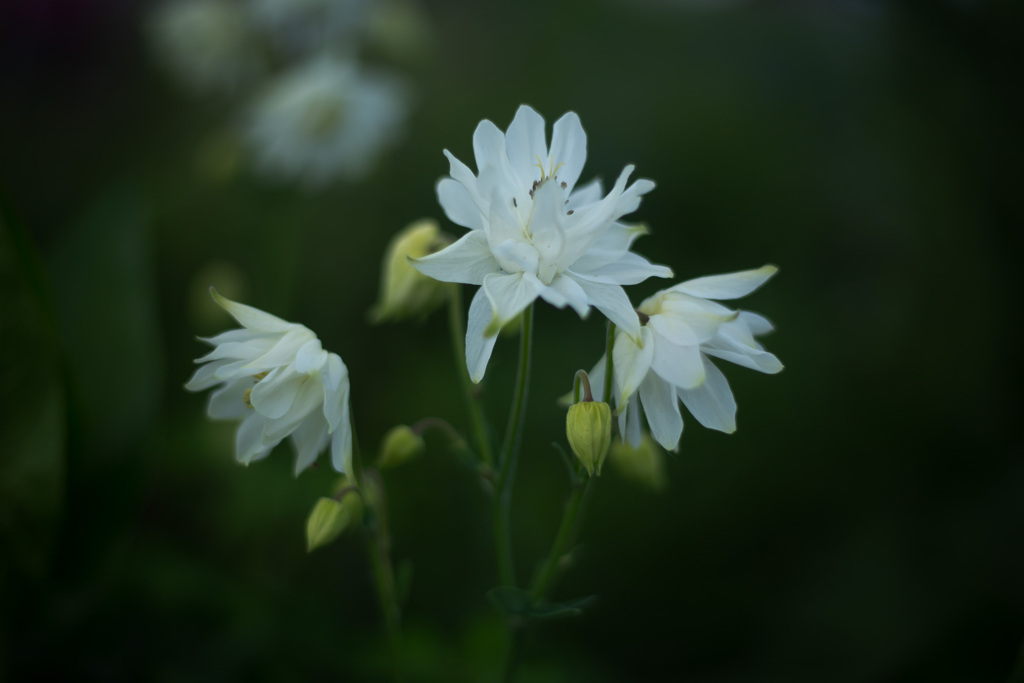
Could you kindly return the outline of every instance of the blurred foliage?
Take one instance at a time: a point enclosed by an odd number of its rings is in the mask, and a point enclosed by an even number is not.
[[[588,174],[612,179],[627,162],[658,183],[637,214],[653,231],[636,248],[685,278],[776,263],[782,273],[743,304],[770,317],[779,330],[764,342],[788,367],[775,378],[727,367],[740,409],[736,435],[712,433],[687,420],[679,454],[666,456],[667,490],[657,495],[608,468],[589,497],[580,542],[552,599],[600,596],[581,618],[544,622],[528,638],[519,680],[892,681],[1002,681],[1011,673],[1024,633],[1024,458],[1014,423],[1020,411],[1016,318],[1022,286],[1022,8],[1018,2],[843,0],[771,3],[664,0],[502,4],[447,1],[419,4],[434,36],[404,57],[419,96],[404,141],[363,182],[314,193],[264,182],[245,169],[222,105],[181,91],[154,63],[140,28],[153,4],[20,0],[0,6],[0,390],[4,444],[0,449],[0,676],[13,680],[386,680],[389,656],[368,573],[364,538],[349,533],[315,553],[305,553],[305,518],[336,480],[327,463],[295,480],[288,446],[249,469],[232,461],[232,425],[207,422],[202,398],[181,389],[203,348],[193,339],[228,327],[202,293],[213,283],[227,295],[312,328],[351,368],[355,420],[365,449],[393,426],[435,415],[467,428],[443,314],[418,325],[368,326],[386,245],[401,227],[422,216],[442,219],[433,185],[447,170],[442,148],[468,161],[473,127],[485,116],[505,128],[519,103],[530,103],[550,121],[577,110],[589,137]],[[496,585],[487,493],[440,436],[427,435],[427,454],[387,472],[395,558],[416,570],[407,606],[403,665],[410,680],[493,680],[505,646],[500,617],[486,593]],[[519,574],[527,577],[547,552],[567,490],[564,468],[550,442],[563,440],[564,410],[554,402],[602,354],[603,322],[539,306],[528,428],[513,509]],[[500,339],[483,396],[495,428],[502,428],[515,367],[515,340]],[[629,291],[635,302],[660,286],[650,281]]]

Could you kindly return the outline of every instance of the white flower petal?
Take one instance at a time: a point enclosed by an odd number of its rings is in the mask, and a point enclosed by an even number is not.
[[[652,370],[665,380],[676,386],[688,389],[698,387],[705,379],[704,367],[700,352],[700,347],[696,345],[688,345],[684,346],[671,343],[659,335],[655,340],[653,356],[651,364]]]
[[[485,336],[496,335],[500,328],[515,318],[539,296],[545,286],[531,273],[517,273],[515,274],[490,274],[485,277],[482,288],[491,304],[494,318],[484,332]]]
[[[500,167],[503,159],[507,165],[506,143],[504,134],[489,120],[485,119],[480,122],[474,132],[473,139],[474,154],[478,171],[480,175],[479,180],[483,180],[483,171],[489,167]],[[489,194],[481,192],[484,197]]]
[[[770,265],[766,265],[758,269],[743,271],[726,274],[703,277],[680,283],[670,289],[698,297],[710,299],[730,299],[742,297],[752,292],[761,286],[778,271],[777,267]]]
[[[198,368],[190,380],[185,384],[185,388],[190,391],[201,391],[214,386],[222,382],[223,380],[215,376],[215,372],[231,362],[228,360],[222,360],[204,364]]]
[[[319,340],[314,338],[304,344],[299,349],[295,356],[294,365],[295,370],[300,373],[309,373],[321,370],[327,361],[328,357],[328,353],[324,351]]]
[[[619,420],[620,432],[625,435],[625,440],[634,448],[639,448],[642,438],[642,425],[639,401],[632,401],[621,415]]]
[[[613,372],[618,395],[617,409],[621,411],[628,402],[633,392],[636,391],[650,369],[653,357],[655,344],[650,330],[644,327],[640,329],[639,340],[624,331],[619,331],[616,336],[613,351]]]
[[[493,315],[491,304],[482,286],[476,293],[469,308],[466,337],[466,350],[467,368],[473,383],[479,383],[483,376],[497,338],[496,335],[485,336],[485,331],[490,325]]]
[[[520,187],[530,188],[533,181],[541,177],[541,171],[536,165],[539,161],[547,167],[548,161],[548,151],[546,141],[544,120],[537,112],[527,105],[520,105],[512,122],[506,131],[505,140],[509,162],[512,170]]]
[[[530,223],[530,230],[532,234],[531,244],[538,254],[539,262],[537,274],[542,282],[550,283],[556,275],[560,262],[560,257],[565,244],[565,234],[561,224],[564,217],[565,192],[554,182],[546,181],[535,191]]]
[[[262,436],[265,419],[257,413],[253,413],[242,421],[236,434],[235,447],[235,457],[238,462],[246,464],[266,456],[278,442],[265,443]]]
[[[297,383],[291,384],[293,399],[286,413],[278,417],[268,418],[264,430],[264,440],[272,440],[279,441],[290,433],[314,410],[322,409],[323,393],[322,382],[318,376],[300,376],[301,380]],[[256,402],[252,402],[257,411],[262,412]],[[256,388],[250,398],[251,403],[255,397]]]
[[[458,225],[475,230],[484,229],[484,219],[479,207],[464,185],[451,178],[444,178],[438,182],[436,189],[439,202],[448,218]]]
[[[700,387],[691,390],[677,389],[678,395],[692,415],[705,427],[732,434],[736,429],[735,415],[736,405],[732,392],[724,375],[709,360],[704,359],[706,377],[705,381]]]
[[[603,195],[603,185],[600,180],[595,179],[582,186],[577,188],[571,192],[567,206],[570,209],[580,209],[600,201]]]
[[[556,164],[563,164],[556,174],[560,182],[566,182],[567,190],[571,192],[579,178],[586,160],[586,149],[587,139],[577,114],[573,112],[568,112],[556,121],[553,128],[552,143],[550,153]]]
[[[573,278],[586,294],[588,303],[597,308],[620,329],[637,338],[640,333],[640,327],[639,318],[621,285],[598,282],[588,277],[571,272],[566,274]]]
[[[631,285],[640,283],[650,277],[658,277],[667,278],[672,277],[673,273],[671,269],[665,266],[653,264],[638,254],[624,250],[617,260],[599,266],[588,270],[579,266],[579,261],[573,266],[573,270],[590,276],[605,278],[621,285]]]
[[[482,231],[471,231],[462,236],[459,240],[440,251],[421,258],[409,258],[409,263],[424,275],[440,281],[480,285],[487,274],[501,271],[501,267],[494,257],[488,244],[487,237]]]
[[[337,430],[343,421],[347,420],[348,408],[349,380],[347,368],[338,355],[333,353],[329,355],[326,371],[324,375],[324,401],[323,414],[328,423],[328,429],[332,432]]]
[[[611,397],[604,397],[604,382],[606,374],[607,354],[604,354],[595,366],[589,371],[588,375],[591,385],[592,395],[595,401],[600,401],[611,402]]]
[[[353,447],[350,420],[347,410],[341,423],[331,436],[331,449],[332,465],[337,472],[344,474],[353,472],[352,467]]]
[[[553,291],[559,295],[563,301],[569,305],[582,318],[587,318],[590,309],[587,295],[583,288],[572,278],[564,273],[556,277],[552,284],[540,294],[550,303],[554,303],[546,295]]]
[[[296,397],[296,393],[310,378],[305,375],[301,375],[289,370],[283,372],[278,367],[266,377],[255,384],[250,395],[249,400],[255,410],[267,418],[276,419],[285,415],[290,409]]]
[[[740,311],[738,320],[745,324],[753,336],[759,336],[771,333],[775,329],[771,322],[763,316],[749,311]]]
[[[487,211],[487,198],[481,195],[479,191],[477,177],[468,166],[459,160],[452,154],[448,150],[444,150],[444,155],[449,159],[449,173],[452,179],[463,185],[472,200],[479,209],[481,214],[486,215]]]
[[[675,390],[668,382],[654,375],[649,373],[639,388],[639,395],[652,435],[656,441],[668,450],[676,451],[683,429],[683,422],[679,409],[678,401]]]
[[[219,344],[210,352],[196,361],[203,363],[222,359],[243,360],[247,361],[261,356],[274,346],[279,339],[280,335],[252,337],[244,341],[232,341]]]
[[[221,388],[211,393],[207,408],[207,414],[210,418],[219,420],[226,419],[240,419],[247,416],[252,410],[245,404],[245,392],[253,386],[253,378],[241,378],[226,384]]]
[[[290,436],[296,452],[296,458],[294,472],[296,476],[311,465],[326,445],[329,439],[326,422],[320,414],[312,413],[303,421],[299,424]]]
[[[246,367],[252,369],[254,375],[260,371],[292,363],[298,350],[304,344],[316,336],[308,329],[303,326],[297,325],[282,336],[268,351],[249,362]]]
[[[295,327],[295,325],[252,307],[232,301],[224,297],[211,286],[210,291],[215,302],[223,308],[244,327],[264,332],[285,332]]]
[[[741,351],[727,348],[706,345],[701,348],[704,353],[736,364],[750,369],[769,374],[775,374],[781,371],[784,366],[775,355],[765,351],[745,347]]]

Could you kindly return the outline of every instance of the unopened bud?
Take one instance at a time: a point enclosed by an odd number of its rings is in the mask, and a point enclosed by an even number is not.
[[[360,494],[352,487],[346,485],[339,489],[340,496],[319,498],[308,518],[306,526],[307,546],[308,552],[329,543],[339,536],[346,528],[361,520],[363,506]]]
[[[611,441],[611,411],[608,403],[593,401],[588,377],[584,371],[578,371],[577,380],[582,382],[583,393],[581,401],[570,406],[567,413],[566,431],[568,440],[572,450],[591,476],[600,475],[603,463],[608,453]]]
[[[390,242],[384,258],[380,297],[371,314],[372,322],[377,323],[414,318],[423,318],[446,301],[452,287],[451,283],[440,282],[424,275],[410,265],[406,257],[421,258],[448,246],[449,241],[442,236],[435,221],[422,220],[412,224],[397,234]]]
[[[426,446],[423,438],[406,425],[398,425],[389,430],[383,438],[377,466],[381,469],[397,466],[419,455],[425,451]]]

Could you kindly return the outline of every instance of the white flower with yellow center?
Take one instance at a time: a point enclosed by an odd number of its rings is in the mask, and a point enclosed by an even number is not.
[[[640,197],[655,186],[650,180],[639,180],[626,187],[634,166],[626,166],[606,197],[597,181],[576,189],[586,157],[586,137],[576,113],[567,113],[554,124],[550,148],[546,142],[544,119],[530,107],[522,105],[504,135],[490,120],[481,121],[473,136],[477,175],[445,149],[450,165],[450,178],[441,179],[436,189],[447,218],[471,231],[443,251],[411,261],[421,272],[437,280],[482,286],[471,302],[466,339],[467,366],[474,383],[482,378],[499,330],[539,297],[559,308],[570,306],[583,318],[593,305],[629,335],[640,336],[639,320],[621,286],[639,283],[650,276],[670,277],[672,272],[628,250],[643,229],[618,222],[621,217],[638,209]]]
[[[754,337],[773,331],[771,323],[761,315],[745,311],[735,311],[713,301],[739,298],[755,290],[777,272],[777,267],[767,265],[759,269],[693,279],[662,291],[645,300],[638,309],[642,323],[641,334],[635,337],[621,332],[616,335],[613,351],[614,386],[620,433],[634,448],[640,445],[642,433],[640,414],[641,404],[653,437],[666,449],[675,450],[682,433],[683,423],[678,404],[680,400],[703,426],[728,433],[735,431],[736,402],[725,377],[709,358],[715,357],[766,373],[777,373],[784,367],[774,355],[764,350]],[[590,375],[593,386],[602,387],[605,375],[605,363],[603,358]]]
[[[288,322],[254,308],[228,300],[211,289],[214,299],[243,326],[204,340],[216,348],[195,362],[204,363],[186,385],[187,389],[197,392],[220,385],[210,396],[207,414],[213,419],[241,419],[236,438],[236,459],[245,464],[264,458],[285,438],[290,436],[297,454],[295,469],[296,475],[314,462],[321,451],[330,443],[333,467],[341,473],[351,472],[352,440],[349,412],[349,372],[338,355],[324,351],[316,335],[304,326]]]
[[[320,57],[291,70],[269,85],[253,104],[247,116],[245,134],[258,170],[270,176],[297,179],[311,187],[318,188],[336,178],[352,181],[359,179],[372,169],[381,151],[396,141],[406,116],[406,89],[401,81],[385,73],[360,69],[356,64],[331,57]]]

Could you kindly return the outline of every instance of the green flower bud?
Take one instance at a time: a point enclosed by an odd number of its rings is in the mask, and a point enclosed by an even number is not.
[[[625,477],[637,483],[657,491],[663,491],[669,483],[665,472],[664,453],[648,433],[644,433],[641,442],[637,448],[633,448],[628,442],[617,440],[612,444],[609,455],[609,459],[615,469]]]
[[[602,466],[609,450],[611,439],[611,409],[607,402],[584,401],[569,406],[567,414],[566,432],[568,440],[573,452],[591,476],[600,475]]]
[[[442,236],[435,221],[421,220],[410,225],[395,236],[388,245],[383,266],[380,297],[370,315],[372,322],[377,323],[415,318],[424,318],[447,300],[452,288],[451,283],[440,282],[424,275],[410,265],[406,257],[420,258],[435,252],[449,244],[449,240]]]
[[[323,497],[318,500],[307,519],[306,530],[308,552],[329,543],[339,536],[347,527],[361,520],[363,507],[360,494],[353,488],[346,490],[344,485],[338,490],[343,492],[340,497]]]
[[[398,425],[389,430],[385,435],[382,441],[380,453],[377,464],[380,469],[397,466],[419,455],[425,451],[426,446],[423,438],[409,427],[404,425]]]

